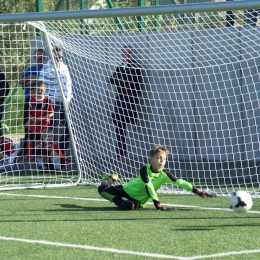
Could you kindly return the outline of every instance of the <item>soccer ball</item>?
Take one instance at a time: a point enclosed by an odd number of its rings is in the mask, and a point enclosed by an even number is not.
[[[249,193],[245,191],[241,191],[241,190],[232,193],[229,198],[229,205],[231,209],[240,214],[248,211],[252,208],[253,202],[251,197]]]

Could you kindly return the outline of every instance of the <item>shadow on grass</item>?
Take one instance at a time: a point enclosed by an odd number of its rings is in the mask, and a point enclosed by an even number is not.
[[[128,212],[136,212],[134,211],[142,212],[140,211],[146,212],[150,211],[155,212],[159,212],[154,209],[156,208],[145,208],[134,210],[120,210],[115,204],[114,206],[111,202],[111,206],[103,207],[99,207],[81,206],[73,204],[54,204],[63,208],[65,209],[56,210],[58,209],[50,210],[44,210],[47,211],[94,211],[92,212],[99,211],[103,211]],[[168,211],[167,213],[169,213]]]
[[[118,222],[131,221],[137,222],[135,221],[147,222],[154,221],[189,220],[194,220],[194,218],[174,218],[174,215],[170,213],[166,213],[160,216],[156,215],[153,217],[138,217],[134,215],[129,214],[129,211],[125,211],[122,213],[128,214],[127,218],[122,215],[116,215],[116,217],[112,217],[110,214],[110,218],[104,218],[104,215],[99,218],[92,218],[90,219],[86,218],[82,218],[82,215],[78,216],[81,218],[71,218],[68,216],[64,216],[58,219],[48,217],[47,220],[46,216],[38,215],[38,218],[35,214],[36,219],[10,219],[13,215],[8,216],[7,215],[8,219],[2,219],[3,222],[8,223],[29,223],[33,222],[37,223],[44,222],[48,223],[57,222],[82,222],[80,221],[89,222],[100,222],[107,221],[111,222],[116,221]],[[180,231],[189,231],[187,232],[196,231],[204,231],[215,230],[225,228],[247,227],[252,228],[256,227],[258,228],[260,227],[260,223],[249,223],[245,221],[245,223],[234,224],[232,225],[227,224],[213,225],[197,226],[193,226],[178,228],[168,229],[173,232]],[[198,218],[195,220],[207,220],[204,218]],[[60,215],[55,215],[56,217]],[[112,211],[116,211],[116,209]]]
[[[259,227],[260,225],[260,223],[242,223],[240,222],[239,224],[235,224],[231,225],[229,224],[211,225],[204,227],[192,226],[184,228],[180,228],[172,229],[172,231],[203,231],[214,230],[220,228],[226,228],[243,227]],[[205,217],[204,220],[206,220]]]
[[[93,211],[117,211],[119,210],[117,206],[112,203],[111,202],[110,206],[104,207],[95,207],[81,206],[74,204],[54,204],[61,207],[66,208],[69,210],[76,210]],[[137,209],[137,211],[154,211],[159,212],[154,208],[148,207],[150,208],[145,208]],[[171,212],[180,211],[190,211],[193,209],[189,209],[183,208],[185,209],[179,208],[176,211],[176,209],[173,211]],[[121,210],[119,211],[121,212],[125,212],[127,211]],[[131,209],[130,211],[132,211]]]
[[[193,227],[191,228],[185,228],[171,229],[171,231],[189,231],[187,232],[196,231],[208,231],[215,230],[215,228],[207,227],[199,227],[193,228]]]
[[[152,207],[139,209],[135,210],[119,210],[119,208],[111,203],[111,206],[103,207],[99,207],[81,206],[74,204],[54,204],[63,208],[65,209],[44,210],[47,211],[52,212],[79,211],[94,211],[92,212],[100,211],[105,212],[103,211],[126,212],[151,212],[155,214],[163,214],[163,216],[167,216],[167,215],[171,218],[178,220],[184,219],[187,220],[191,219],[192,220],[196,219],[197,220],[217,220],[223,219],[224,220],[228,220],[236,218],[241,219],[249,220],[250,219],[255,219],[255,216],[243,215],[245,216],[237,215],[236,217],[232,216],[222,217],[224,216],[204,217],[180,217],[176,218],[175,216],[178,212],[182,212],[184,211],[186,212],[194,210],[192,209],[182,208],[178,208],[173,211],[159,211]],[[222,225],[216,225],[213,227],[220,227],[224,225]],[[255,224],[253,223],[254,226],[255,225],[260,226],[260,222],[259,224]],[[152,219],[157,218],[155,217],[153,218],[146,218],[148,219]],[[250,224],[244,226],[248,226],[252,225],[252,224],[248,223]],[[232,225],[228,225],[227,227],[232,226]],[[241,226],[239,225],[234,225],[235,226]],[[161,219],[163,218],[158,218]]]
[[[241,217],[241,216],[238,217],[240,221],[236,224],[227,224],[211,225],[208,223],[204,223],[207,221],[221,222],[222,221],[233,219],[235,217],[225,217],[221,216],[207,217],[204,216],[200,217],[184,217],[179,215],[175,216],[177,212],[165,212],[157,211],[153,208],[148,208],[140,209],[136,210],[126,211],[119,210],[116,206],[106,207],[95,207],[81,206],[73,204],[53,204],[62,209],[36,210],[32,210],[34,215],[35,219],[9,219],[13,217],[17,218],[18,215],[13,216],[13,214],[5,216],[3,216],[2,221],[7,222],[55,222],[78,221],[94,222],[105,221],[121,221],[119,222],[128,221],[149,221],[153,220],[160,221],[172,221],[177,220],[188,221],[201,220],[206,226],[196,226],[182,227],[174,229],[171,229],[171,231],[204,231],[213,230],[225,227],[225,228],[244,227],[260,227],[260,223],[251,223],[248,216]],[[99,217],[88,219],[87,214],[85,219],[84,217],[86,212],[101,212],[104,214]],[[56,216],[52,219],[50,215],[44,217],[42,214],[43,211],[52,214]],[[58,216],[62,216],[60,219],[54,219]],[[41,212],[41,214],[37,214],[37,211]],[[106,211],[108,214],[108,219],[106,216]],[[74,218],[77,214],[79,218]],[[26,217],[28,217],[28,209],[27,212]],[[116,214],[109,214],[112,212]],[[71,216],[73,213],[73,219]],[[95,215],[99,216],[99,214]]]
[[[73,211],[77,210],[88,211],[117,211],[119,210],[116,206],[112,207],[95,207],[81,206],[73,204],[54,204],[63,208],[65,208],[68,210],[61,210],[64,211],[73,210]],[[54,211],[56,211],[55,209]]]

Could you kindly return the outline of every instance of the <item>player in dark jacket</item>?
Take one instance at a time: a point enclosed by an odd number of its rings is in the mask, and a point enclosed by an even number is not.
[[[203,198],[208,197],[215,197],[216,195],[212,193],[208,192],[204,192],[198,189],[190,183],[182,179],[176,177],[171,173],[164,170],[164,167],[166,162],[166,158],[168,154],[168,150],[162,146],[155,146],[150,152],[150,160],[151,164],[143,166],[140,170],[138,178],[132,181],[126,183],[122,185],[112,186],[112,185],[118,178],[117,174],[108,175],[104,174],[104,180],[98,188],[99,194],[104,198],[110,201],[115,203],[121,210],[127,210],[136,209],[140,207],[144,207],[150,199],[152,200],[156,209],[164,211],[169,211],[173,209],[161,205],[158,196],[156,192],[160,187],[166,183],[171,183],[176,185],[186,190],[194,193],[198,195]]]
[[[9,85],[4,72],[0,70],[0,126],[1,128],[2,119],[4,110],[4,106],[5,98],[8,96],[9,92]]]
[[[122,49],[122,53],[123,63],[117,67],[115,72],[113,73],[112,77],[109,78],[108,82],[113,85],[116,85],[117,89],[117,95],[114,109],[114,113],[112,115],[113,122],[116,128],[116,132],[117,144],[116,152],[118,156],[126,156],[126,146],[125,135],[126,125],[129,123],[136,124],[137,115],[136,106],[139,102],[139,98],[141,89],[142,78],[141,67],[133,58],[133,52],[129,46],[124,46]]]

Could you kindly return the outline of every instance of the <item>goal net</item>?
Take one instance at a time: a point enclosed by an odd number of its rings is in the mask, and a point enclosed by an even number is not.
[[[45,52],[45,66],[49,61],[53,66],[53,76],[61,93],[60,98],[63,110],[53,113],[63,113],[69,126],[64,127],[59,116],[59,125],[53,127],[55,141],[59,145],[65,128],[69,133],[69,144],[64,153],[66,161],[60,170],[43,171],[38,168],[40,164],[35,158],[26,161],[23,154],[18,154],[18,160],[11,169],[7,167],[0,175],[0,183],[2,188],[81,184],[98,185],[103,173],[118,173],[121,184],[137,177],[139,169],[145,164],[149,163],[148,152],[156,145],[163,145],[170,151],[166,167],[177,176],[193,183],[199,188],[212,190],[224,195],[239,189],[250,191],[254,196],[259,196],[260,138],[260,104],[259,99],[260,67],[260,29],[256,14],[250,11],[241,10],[232,12],[218,12],[175,14],[134,17],[102,18],[38,21],[19,24],[2,24],[1,28],[3,40],[1,44],[2,60],[1,68],[5,73],[10,86],[10,92],[6,100],[2,122],[9,126],[9,132],[4,132],[5,136],[13,138],[18,145],[25,134],[23,122],[24,96],[22,85],[17,84],[26,69],[34,65],[35,51],[42,48]],[[67,66],[72,84],[71,100],[67,102],[68,92],[64,91],[63,80],[53,50],[57,48],[62,50],[62,63]],[[166,185],[160,190],[164,192],[185,192],[173,185]],[[46,68],[40,79],[48,77]],[[45,92],[51,95],[49,89]]]

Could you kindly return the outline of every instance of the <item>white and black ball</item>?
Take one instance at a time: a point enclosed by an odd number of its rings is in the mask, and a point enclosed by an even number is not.
[[[248,192],[240,190],[232,193],[229,198],[229,205],[231,209],[240,214],[249,211],[252,207],[253,203],[251,195]]]

